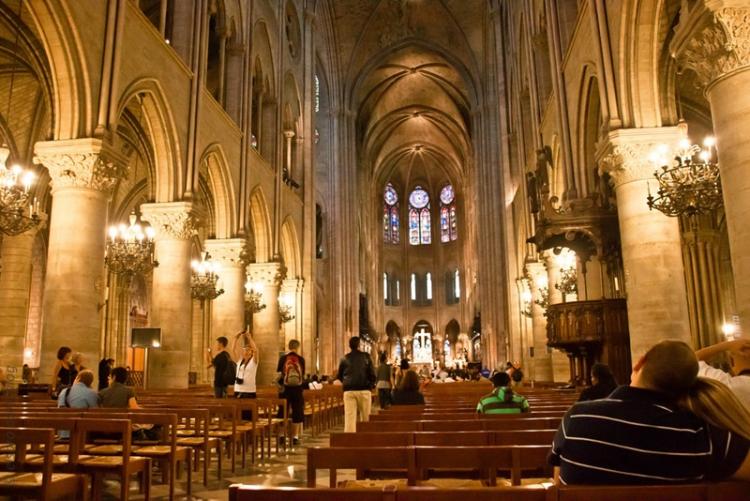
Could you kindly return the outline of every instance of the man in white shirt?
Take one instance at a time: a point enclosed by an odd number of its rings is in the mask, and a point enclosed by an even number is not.
[[[699,361],[699,371],[698,376],[715,379],[727,385],[750,412],[750,338],[741,338],[731,341],[725,341],[696,351],[696,356]],[[727,352],[730,365],[731,374],[715,368],[707,364],[706,361],[723,352]]]

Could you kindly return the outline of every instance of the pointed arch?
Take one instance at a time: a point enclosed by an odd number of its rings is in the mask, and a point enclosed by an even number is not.
[[[284,222],[281,229],[281,254],[287,270],[287,277],[295,278],[301,275],[301,260],[299,242],[294,222],[291,217],[287,217]]]
[[[250,220],[254,237],[255,249],[255,262],[268,262],[272,256],[271,248],[272,240],[271,221],[266,198],[261,187],[257,186],[252,191],[250,197]]]
[[[207,147],[201,157],[201,170],[205,170],[215,204],[215,219],[214,224],[217,239],[232,238],[236,232],[237,221],[236,192],[229,170],[228,162],[222,146],[218,143],[213,143]]]
[[[156,202],[170,202],[180,199],[185,189],[185,180],[182,169],[179,137],[176,131],[174,118],[160,83],[154,78],[144,78],[132,82],[123,93],[118,104],[116,117],[119,121],[124,110],[133,99],[138,100],[143,113],[151,141],[154,170],[152,182],[152,192]]]

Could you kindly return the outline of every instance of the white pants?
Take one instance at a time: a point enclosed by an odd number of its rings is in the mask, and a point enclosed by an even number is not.
[[[356,425],[357,421],[368,421],[371,408],[371,392],[368,390],[362,390],[358,391],[344,391],[343,397],[345,416],[345,432],[356,432]]]

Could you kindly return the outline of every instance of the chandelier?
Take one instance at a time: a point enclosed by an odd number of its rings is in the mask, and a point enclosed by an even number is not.
[[[129,225],[122,224],[109,227],[109,240],[107,241],[105,263],[111,272],[124,278],[126,283],[135,276],[141,276],[146,275],[152,271],[154,267],[158,266],[158,262],[154,260],[154,242],[155,230],[149,225],[143,227],[133,211],[129,217]]]
[[[206,251],[201,254],[201,261],[193,260],[191,264],[192,271],[191,278],[191,294],[193,298],[201,301],[212,300],[224,293],[223,289],[217,288],[219,267],[217,263],[212,262],[210,256]]]
[[[41,220],[38,213],[39,204],[36,198],[31,201],[30,189],[36,178],[36,174],[28,169],[23,169],[18,163],[8,167],[7,162],[10,151],[5,147],[0,147],[0,232],[10,236],[16,236],[38,225]]]
[[[266,304],[262,303],[263,287],[261,283],[251,283],[249,280],[245,285],[246,294],[245,295],[245,310],[253,314],[257,313],[266,308]]]
[[[658,190],[656,196],[652,196],[649,188],[647,202],[650,209],[656,209],[668,216],[673,217],[684,215],[690,216],[709,213],[723,204],[719,167],[715,159],[715,139],[709,136],[703,141],[704,148],[690,143],[686,138],[679,142],[673,165],[668,164],[669,147],[662,145],[650,155],[650,160],[662,168],[653,174],[658,182]]]
[[[288,298],[284,297],[279,299],[279,316],[281,324],[288,323],[296,317],[292,312],[292,307],[291,302]]]

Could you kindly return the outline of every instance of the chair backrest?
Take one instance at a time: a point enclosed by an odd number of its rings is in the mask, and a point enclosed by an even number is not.
[[[307,487],[316,487],[316,469],[329,469],[329,487],[336,487],[336,469],[384,470],[405,470],[409,485],[414,485],[416,481],[413,448],[407,447],[330,447],[326,448],[312,447],[307,449]]]
[[[421,431],[421,421],[369,421],[367,422],[357,422],[357,432],[369,432],[412,431]]]
[[[42,489],[43,493],[41,497],[45,498],[50,484],[53,464],[52,459],[54,443],[54,429],[48,428],[0,427],[0,443],[14,446],[14,462],[0,462],[0,470],[5,471],[23,471],[26,463],[26,454],[28,446],[36,446],[41,447],[44,457],[42,481]]]
[[[545,444],[550,445],[556,432],[556,429],[542,429],[540,430],[523,430],[497,431],[487,432],[492,434],[491,445],[538,445]]]
[[[366,447],[409,446],[414,445],[414,437],[415,433],[411,432],[358,432],[354,433],[331,433],[330,438],[330,447]]]
[[[640,486],[555,486],[550,489],[550,501],[598,501],[602,500],[611,501],[708,501],[708,484],[692,484],[690,485],[672,485],[668,486],[662,485]],[[748,491],[745,491],[745,500],[747,495]],[[728,500],[733,498],[723,498]]]
[[[46,413],[33,414],[33,413],[9,415],[9,414],[0,413],[0,426],[12,429],[15,428],[49,428],[56,432],[66,431],[70,436],[68,453],[70,465],[77,462],[79,452],[78,441],[74,439],[77,432],[77,424],[80,418],[80,412],[78,413],[54,413],[50,414]]]
[[[126,465],[130,456],[132,442],[131,437],[132,425],[129,419],[104,418],[100,417],[98,418],[83,418],[78,421],[76,425],[77,433],[75,439],[78,441],[76,445],[78,450],[82,450],[86,443],[91,439],[88,433],[94,433],[111,434],[119,436],[117,440],[122,446],[122,464]]]
[[[271,488],[254,485],[235,485],[229,486],[229,501],[277,501],[281,499],[288,501],[349,501],[353,500],[362,501],[396,501],[396,495],[395,488],[369,489],[302,488],[280,487]]]
[[[430,487],[416,487],[396,490],[396,501],[454,501],[458,499],[464,499],[474,501],[546,501],[546,487],[541,485],[528,485],[530,486],[484,488],[445,489]]]
[[[440,432],[426,432],[418,432],[414,433],[414,445],[421,446],[483,446],[492,445],[491,441],[492,436],[489,432],[479,431]]]

